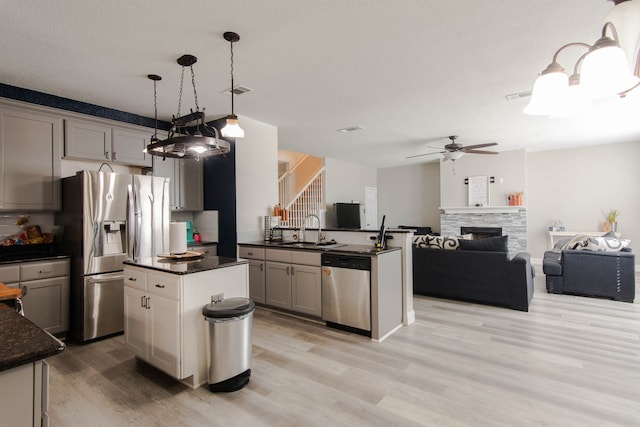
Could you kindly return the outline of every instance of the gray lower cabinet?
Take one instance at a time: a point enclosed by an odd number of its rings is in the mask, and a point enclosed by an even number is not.
[[[265,280],[265,289],[266,305],[284,309],[317,317],[321,317],[322,312],[320,253],[294,250],[266,249]]]
[[[48,409],[48,365],[43,359],[26,364],[0,372],[0,413],[2,413],[2,426],[49,426]]]
[[[318,317],[322,316],[321,304],[322,300],[321,291],[321,267],[302,265],[291,265],[292,272],[291,297],[291,309],[294,311]]]
[[[283,263],[266,261],[266,304],[270,306],[291,310],[291,265]]]
[[[254,302],[264,304],[266,303],[265,274],[265,260],[249,260],[249,296]]]
[[[266,304],[266,289],[265,285],[266,275],[265,249],[252,246],[247,246],[239,245],[239,257],[242,258],[249,259],[249,298],[257,303]]]
[[[69,328],[69,274],[70,268],[68,259],[61,260],[25,262],[8,265],[0,266],[0,280],[10,287],[20,287],[22,291],[22,299],[25,317],[41,328],[52,334],[58,334],[65,333]]]
[[[60,210],[60,147],[62,139],[62,118],[52,115],[14,108],[0,106],[0,177],[0,211],[15,210]]]

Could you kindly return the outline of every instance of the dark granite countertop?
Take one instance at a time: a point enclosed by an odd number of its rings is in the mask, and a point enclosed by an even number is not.
[[[239,243],[239,245],[274,248],[281,249],[294,250],[318,251],[345,254],[356,254],[379,255],[399,250],[402,248],[397,247],[388,247],[382,251],[374,248],[373,244],[369,245],[357,244],[340,244],[325,246],[315,246],[312,244],[306,243],[301,245],[299,244],[289,244],[281,242],[267,241],[257,241],[255,242],[247,242]]]
[[[184,259],[178,260],[156,257],[145,258],[136,261],[132,260],[124,261],[124,264],[138,267],[147,268],[155,270],[179,275],[196,273],[248,263],[248,261],[243,259],[231,258],[208,255],[188,260]]]
[[[64,344],[37,326],[32,322],[19,314],[15,310],[4,304],[0,303],[0,371],[6,370],[49,357],[59,353],[66,348]]]
[[[8,264],[25,262],[40,261],[54,260],[63,259],[69,258],[69,255],[57,253],[49,253],[47,254],[22,254],[0,255],[0,265],[4,265]]]

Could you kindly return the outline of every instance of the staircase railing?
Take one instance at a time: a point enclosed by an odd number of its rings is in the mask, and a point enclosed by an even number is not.
[[[302,227],[305,218],[310,214],[314,214],[318,215],[320,211],[325,209],[324,191],[323,187],[324,177],[324,167],[313,176],[313,177],[301,191],[297,194],[289,204],[280,204],[286,209],[288,209],[288,221],[281,221],[281,226],[298,228]]]

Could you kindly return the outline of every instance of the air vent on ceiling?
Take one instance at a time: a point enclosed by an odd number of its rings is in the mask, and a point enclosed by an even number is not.
[[[238,85],[234,86],[233,91],[234,95],[238,96],[248,92],[249,92],[254,90],[250,88],[242,85]],[[221,93],[226,95],[231,96],[231,88],[228,88],[221,92]]]
[[[531,96],[532,91],[530,90],[528,91],[524,91],[522,92],[505,95],[506,100],[509,101],[517,100],[518,99]]]
[[[364,129],[365,128],[359,125],[355,125],[357,126],[354,126],[343,128],[336,130],[339,132],[347,133],[348,132],[352,132]]]

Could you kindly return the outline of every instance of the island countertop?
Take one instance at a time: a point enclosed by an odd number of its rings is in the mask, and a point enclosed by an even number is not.
[[[180,275],[196,273],[228,267],[243,264],[248,264],[248,260],[233,258],[214,256],[212,255],[199,257],[192,259],[182,259],[178,260],[158,257],[151,257],[138,260],[130,260],[124,261],[124,264],[138,267],[147,268],[159,271]]]
[[[62,351],[66,347],[63,343],[46,332],[5,304],[0,303],[0,341],[2,344],[0,347],[0,371],[2,371],[40,360],[55,355]]]

